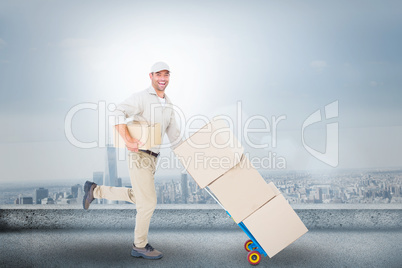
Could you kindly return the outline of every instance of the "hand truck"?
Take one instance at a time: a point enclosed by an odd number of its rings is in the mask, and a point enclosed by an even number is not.
[[[244,245],[244,249],[248,252],[247,258],[248,262],[252,265],[257,265],[260,263],[262,256],[263,256],[267,257],[268,255],[267,254],[260,245],[248,229],[244,224],[245,223],[241,222],[237,224],[246,234],[250,239],[246,241]],[[223,206],[215,196],[211,191],[210,193],[209,187],[204,188],[211,196],[226,212],[229,216],[231,218],[232,218],[230,214]]]

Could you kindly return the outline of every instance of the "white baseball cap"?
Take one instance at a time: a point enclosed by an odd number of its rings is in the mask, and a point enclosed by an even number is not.
[[[170,72],[170,69],[168,65],[164,62],[156,62],[151,68],[150,72],[152,73],[157,72],[164,70],[166,70]]]

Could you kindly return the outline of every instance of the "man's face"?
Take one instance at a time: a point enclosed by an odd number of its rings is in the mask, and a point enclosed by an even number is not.
[[[169,82],[170,75],[169,71],[165,70],[164,70],[150,74],[149,73],[153,88],[160,91],[164,91],[166,88]]]

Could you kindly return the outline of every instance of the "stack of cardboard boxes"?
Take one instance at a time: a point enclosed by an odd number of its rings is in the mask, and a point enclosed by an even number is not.
[[[208,188],[228,212],[236,223],[243,223],[267,254],[272,257],[307,232],[308,230],[280,192],[271,181],[268,185],[243,153],[243,148],[227,125],[225,120],[216,118],[206,125],[178,146],[174,151],[189,173],[201,188]]]

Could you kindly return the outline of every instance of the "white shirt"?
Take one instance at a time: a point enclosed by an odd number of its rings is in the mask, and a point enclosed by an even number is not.
[[[165,98],[159,98],[152,86],[144,90],[133,94],[128,98],[119,104],[113,114],[114,114],[116,118],[115,125],[120,124],[127,124],[126,119],[130,118],[136,121],[146,121],[151,124],[161,123],[162,139],[165,133],[166,133],[172,145],[173,149],[181,142],[180,130],[176,121],[175,116],[174,108],[172,103],[168,96],[165,93]],[[158,153],[160,149],[159,146],[151,149],[153,152]]]
[[[162,106],[164,107],[166,103],[166,99],[164,98],[160,98],[158,95],[158,98]]]

